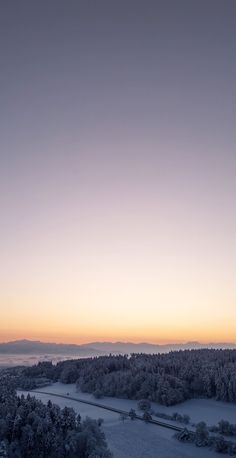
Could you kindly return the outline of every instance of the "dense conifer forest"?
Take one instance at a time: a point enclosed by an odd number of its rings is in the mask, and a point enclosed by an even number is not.
[[[196,397],[214,398],[218,400],[229,402],[236,402],[236,350],[225,350],[201,349],[172,352],[165,354],[150,355],[144,354],[133,354],[129,356],[114,355],[83,359],[60,362],[55,366],[48,362],[21,369],[20,374],[16,371],[19,385],[23,388],[33,388],[49,381],[60,381],[64,383],[77,383],[78,389],[86,392],[93,393],[95,397],[110,396],[133,399],[147,399],[167,406],[176,404],[188,399]]]
[[[73,409],[66,407],[61,409],[49,401],[46,406],[40,401],[28,395],[27,397],[17,397],[11,376],[2,376],[0,379],[0,456],[12,458],[80,458],[111,458],[112,456],[107,448],[104,435],[99,426],[99,421],[88,419],[81,421],[80,415],[76,415]]]

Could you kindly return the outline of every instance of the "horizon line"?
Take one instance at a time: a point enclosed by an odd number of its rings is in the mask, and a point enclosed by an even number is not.
[[[19,338],[17,339],[4,341],[0,340],[0,344],[5,344],[12,343],[21,342],[25,341],[35,343],[35,342],[48,344],[65,345],[70,345],[81,346],[95,344],[107,344],[105,343],[114,344],[125,344],[140,345],[144,344],[157,346],[178,345],[196,344],[205,345],[236,345],[236,342],[232,341],[206,341],[198,340],[172,341],[162,342],[158,341],[154,342],[142,340],[138,341],[126,340],[96,340],[88,341],[80,343],[70,342],[56,341],[58,340],[52,341],[37,339],[31,339],[26,337],[24,338]]]

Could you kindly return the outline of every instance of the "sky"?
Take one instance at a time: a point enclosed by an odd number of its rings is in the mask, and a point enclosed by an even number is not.
[[[99,0],[40,0],[9,0],[0,4],[0,341],[26,338],[60,342],[121,341],[175,342],[195,340],[206,342],[236,342],[236,217],[235,206],[236,184],[236,58],[236,4],[234,0]]]

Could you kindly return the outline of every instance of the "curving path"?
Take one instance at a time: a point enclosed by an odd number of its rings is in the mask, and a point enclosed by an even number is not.
[[[69,396],[70,395],[67,396],[50,392],[35,390],[27,390],[28,393],[32,393],[45,394],[51,396],[67,399],[75,401],[81,403],[97,407],[106,410],[118,413],[126,416],[129,417],[129,412],[108,406],[98,403],[82,399]],[[170,424],[170,423],[163,422],[158,420],[151,419],[147,420],[142,417],[142,416],[135,414],[134,418],[145,422],[153,424],[179,432],[184,430],[184,428]],[[192,431],[188,431],[192,434],[194,434],[194,432]]]

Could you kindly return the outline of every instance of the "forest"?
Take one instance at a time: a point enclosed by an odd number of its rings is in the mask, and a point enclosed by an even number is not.
[[[56,366],[49,362],[43,363],[16,371],[17,383],[22,388],[28,389],[55,381],[60,381],[64,383],[77,383],[77,388],[84,392],[93,393],[95,397],[109,396],[132,399],[147,399],[168,406],[177,404],[185,400],[198,397],[211,398],[228,402],[236,402],[236,350],[200,349],[202,350],[193,350],[177,351],[166,354],[157,354],[149,355],[145,354],[119,355],[104,356],[59,362]]]
[[[76,383],[77,389],[92,394],[97,398],[107,396],[137,400],[142,411],[149,411],[152,401],[168,406],[177,404],[191,398],[211,398],[227,402],[236,402],[236,350],[201,349],[170,352],[166,354],[147,354],[113,355],[62,361],[56,364],[49,362],[42,362],[30,367],[20,366],[1,370],[0,375],[0,456],[41,458],[46,457],[72,458],[78,456],[82,458],[108,458],[112,456],[107,446],[100,422],[88,419],[83,420],[70,408],[61,409],[49,401],[47,405],[31,396],[16,397],[16,389],[31,389],[41,387],[57,381],[65,384]],[[204,423],[197,424],[195,435],[189,433],[186,426],[176,438],[183,442],[192,442],[199,446],[209,447],[217,451],[233,455],[236,451],[236,444],[225,440],[225,436],[236,436],[236,426],[222,420],[218,425],[209,427]],[[172,419],[187,424],[190,418],[173,415]]]
[[[14,384],[12,377],[3,374],[0,378],[0,456],[12,458],[74,458],[78,457],[85,458],[113,458],[107,447],[104,434],[100,428],[100,421],[92,420],[87,418],[82,422],[80,415],[76,415],[73,409],[66,407],[61,409],[50,401],[45,405],[40,401],[28,395],[27,397],[17,397]]]

